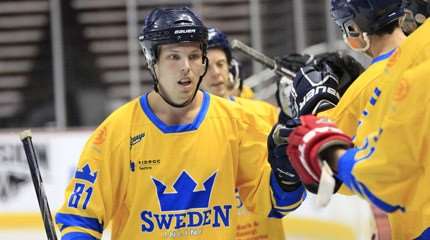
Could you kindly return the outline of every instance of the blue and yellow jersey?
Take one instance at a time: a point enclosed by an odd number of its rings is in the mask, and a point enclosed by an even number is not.
[[[341,130],[348,135],[353,137],[354,143],[357,144],[356,137],[358,127],[360,124],[360,119],[364,113],[364,109],[366,108],[367,104],[371,98],[378,94],[374,92],[376,81],[380,78],[383,73],[389,57],[396,51],[392,50],[377,57],[372,60],[372,64],[354,81],[341,98],[338,104],[333,108],[318,114],[318,116],[326,117],[334,121]],[[353,193],[343,185],[339,191],[340,193],[349,195]]]
[[[64,239],[78,239],[83,236],[92,239],[100,239],[104,228],[112,222],[112,239],[233,239],[236,234],[237,216],[235,188],[239,189],[241,197],[247,209],[265,216],[280,217],[299,206],[305,195],[303,188],[287,193],[282,191],[272,175],[267,159],[266,137],[271,126],[258,119],[252,114],[228,100],[204,93],[200,110],[192,123],[177,125],[166,125],[153,113],[145,95],[126,104],[109,116],[94,132],[85,146],[76,171],[66,190],[65,202],[56,215],[56,221]]]
[[[253,213],[247,210],[240,198],[239,194],[237,194],[238,205],[238,220],[236,240],[257,239],[263,240],[272,239],[285,239],[285,234],[283,228],[283,224],[282,219],[272,218],[268,218],[265,216]],[[253,113],[263,121],[267,122],[271,126],[275,125],[278,121],[279,110],[274,106],[266,102],[259,100],[247,99],[239,97],[230,97],[231,100],[237,103],[242,107]],[[266,133],[268,135],[270,131]]]
[[[430,96],[427,92],[430,87],[430,37],[430,23],[428,19],[422,26],[409,36],[389,60],[382,76],[378,79],[375,88],[379,96],[373,100],[370,99],[365,109],[367,113],[362,118],[356,137],[361,143],[357,148],[347,151],[339,161],[339,176],[348,187],[369,200],[375,205],[389,213],[389,217],[393,239],[430,239],[430,191],[426,190],[430,181],[429,169],[430,161],[429,145],[430,141]]]
[[[341,98],[338,104],[333,108],[318,114],[318,116],[326,117],[334,121],[341,130],[350,136],[355,136],[357,128],[359,124],[359,120],[363,114],[363,110],[371,97],[375,94],[373,90],[377,80],[382,74],[387,63],[388,58],[393,54],[394,50],[392,50],[373,59],[372,63],[350,86]]]

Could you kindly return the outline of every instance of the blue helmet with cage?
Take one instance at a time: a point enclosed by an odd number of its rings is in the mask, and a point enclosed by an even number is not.
[[[207,28],[198,16],[187,7],[182,7],[184,8],[170,9],[155,8],[145,19],[144,24],[139,36],[139,41],[145,55],[149,68],[153,68],[153,66],[156,62],[158,55],[159,45],[186,42],[200,42],[204,58],[206,57],[207,41],[208,37]]]
[[[373,34],[380,30],[385,26],[399,20],[404,14],[404,5],[402,0],[331,0],[331,7],[330,11],[332,17],[345,34],[349,36],[352,32],[351,26],[354,24],[358,26],[360,31],[369,34]]]
[[[139,42],[142,48],[149,68],[154,80],[154,90],[171,106],[180,108],[189,105],[194,99],[199,88],[199,86],[207,70],[207,49],[208,33],[207,28],[196,14],[187,7],[180,8],[157,8],[151,11],[148,16],[145,17],[144,25],[139,35]],[[200,43],[200,47],[202,51],[202,62],[205,66],[204,72],[200,77],[195,91],[192,97],[182,103],[174,103],[165,93],[159,83],[154,69],[159,53],[160,45],[179,43],[185,43],[187,42],[195,42]]]
[[[232,52],[231,47],[226,35],[221,31],[215,28],[211,27],[208,30],[208,49],[211,49],[218,48],[223,50],[226,56],[228,62],[231,63],[232,59]]]

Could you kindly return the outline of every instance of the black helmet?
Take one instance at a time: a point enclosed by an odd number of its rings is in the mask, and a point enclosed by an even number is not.
[[[369,34],[373,34],[387,25],[396,21],[404,15],[404,5],[402,0],[331,0],[331,7],[330,11],[332,17],[345,34],[349,36],[349,27],[353,22],[359,27],[361,31]]]

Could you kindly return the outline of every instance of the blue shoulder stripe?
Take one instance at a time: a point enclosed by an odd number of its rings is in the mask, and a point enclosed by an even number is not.
[[[66,234],[60,239],[63,240],[98,240],[98,239],[94,237],[89,234],[78,232],[71,232]]]
[[[371,64],[373,64],[377,62],[381,61],[388,58],[395,52],[396,48],[394,49],[393,49],[388,52],[383,54],[376,57],[372,60]]]
[[[103,224],[99,223],[98,219],[94,218],[79,216],[80,215],[69,214],[57,213],[56,216],[56,223],[60,225],[62,225],[60,230],[62,231],[63,230],[69,227],[80,227],[96,231],[100,233],[104,232],[103,231]]]
[[[354,167],[357,162],[355,159],[355,155],[359,149],[353,148],[346,151],[339,160],[338,165],[338,176],[346,186],[355,192],[366,198],[376,206],[384,211],[389,213],[394,212],[398,210],[405,211],[405,208],[399,205],[391,205],[385,202],[373,194],[364,184],[360,182],[353,176],[352,171]]]
[[[430,239],[430,228],[428,228],[418,237],[414,239],[416,240],[426,240]]]

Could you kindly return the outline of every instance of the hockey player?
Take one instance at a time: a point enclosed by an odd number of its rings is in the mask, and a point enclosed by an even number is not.
[[[299,173],[306,184],[318,184],[320,173],[320,159],[327,160],[339,179],[352,190],[366,198],[376,206],[389,213],[389,217],[393,239],[430,239],[429,219],[427,206],[430,195],[424,189],[430,178],[425,174],[430,157],[427,150],[427,126],[430,124],[427,111],[428,103],[427,85],[430,67],[430,21],[428,20],[406,39],[389,60],[383,73],[376,83],[375,90],[376,95],[369,99],[363,112],[367,112],[360,119],[361,124],[357,130],[356,139],[363,139],[361,145],[346,151],[337,149],[344,149],[351,145],[350,140],[335,129],[329,130],[333,125],[308,117],[302,119],[303,126],[294,131],[290,138],[289,155],[296,169],[301,169]],[[316,134],[303,140],[302,135],[310,136],[309,131]],[[420,1],[425,5],[430,9],[429,2]],[[308,155],[307,149],[312,149],[313,155]],[[303,157],[299,160],[297,156],[298,151]],[[430,12],[420,12],[426,15]],[[298,145],[302,150],[297,150]]]
[[[297,179],[295,187],[288,192],[272,175],[267,159],[266,137],[269,126],[238,106],[227,100],[213,96],[199,90],[200,83],[206,71],[207,29],[198,17],[189,8],[155,9],[147,16],[139,39],[154,80],[154,90],[126,104],[115,111],[96,129],[85,146],[76,171],[67,187],[64,204],[56,215],[56,221],[64,239],[100,239],[106,226],[112,222],[112,239],[234,239],[237,221],[235,187],[239,189],[244,204],[250,210],[268,216],[282,216],[299,206],[305,195],[304,189]]]
[[[211,26],[208,30],[208,58],[214,60],[209,62],[208,71],[202,83],[202,88],[211,93],[221,97],[239,96],[241,98],[243,93],[247,99],[252,99],[254,94],[253,94],[252,90],[243,85],[243,83],[240,77],[240,64],[233,58],[230,43],[225,33]]]
[[[278,112],[277,108],[268,103],[257,100],[245,99],[240,97],[232,96],[231,85],[235,89],[239,90],[239,84],[237,64],[232,57],[232,51],[226,35],[221,31],[215,28],[208,28],[208,70],[202,81],[201,88],[217,96],[229,99],[259,116],[261,121],[265,121],[272,126],[277,122]],[[239,226],[237,225],[238,230],[236,239],[245,239],[256,238],[260,236],[264,239],[282,239],[284,236],[282,220],[274,218],[270,218],[250,212],[245,208],[238,193],[237,197],[238,201]]]
[[[238,74],[238,69],[237,62],[232,57],[232,51],[227,36],[219,30],[215,28],[208,28],[208,57],[209,61],[208,66],[208,70],[202,81],[201,88],[220,97],[227,98],[249,109],[264,120],[266,120],[270,125],[274,125],[277,121],[279,110],[274,106],[264,101],[247,99],[240,97],[238,97],[230,90],[235,89],[239,89],[240,81]]]
[[[355,144],[360,145],[364,142],[363,137],[369,133],[367,128],[363,128],[362,119],[368,115],[368,110],[366,106],[369,101],[373,102],[381,93],[376,86],[383,74],[389,58],[406,38],[400,27],[400,21],[404,14],[404,6],[401,0],[331,0],[331,15],[342,31],[344,40],[348,46],[354,50],[359,51],[373,58],[372,62],[368,69],[351,84],[335,107],[318,115],[330,118],[348,135],[353,137]],[[304,68],[297,74],[291,96],[292,111],[298,113],[296,116],[304,114],[314,113],[320,102],[330,101],[330,92],[316,91],[317,88],[323,88],[326,83],[318,80],[324,78],[311,76]],[[374,210],[380,238],[389,234],[389,224],[383,214],[375,208]],[[347,189],[341,189],[341,192],[346,193],[351,192]],[[311,90],[316,93],[310,97]],[[362,131],[358,136],[357,131]],[[317,85],[312,82],[318,81]]]

